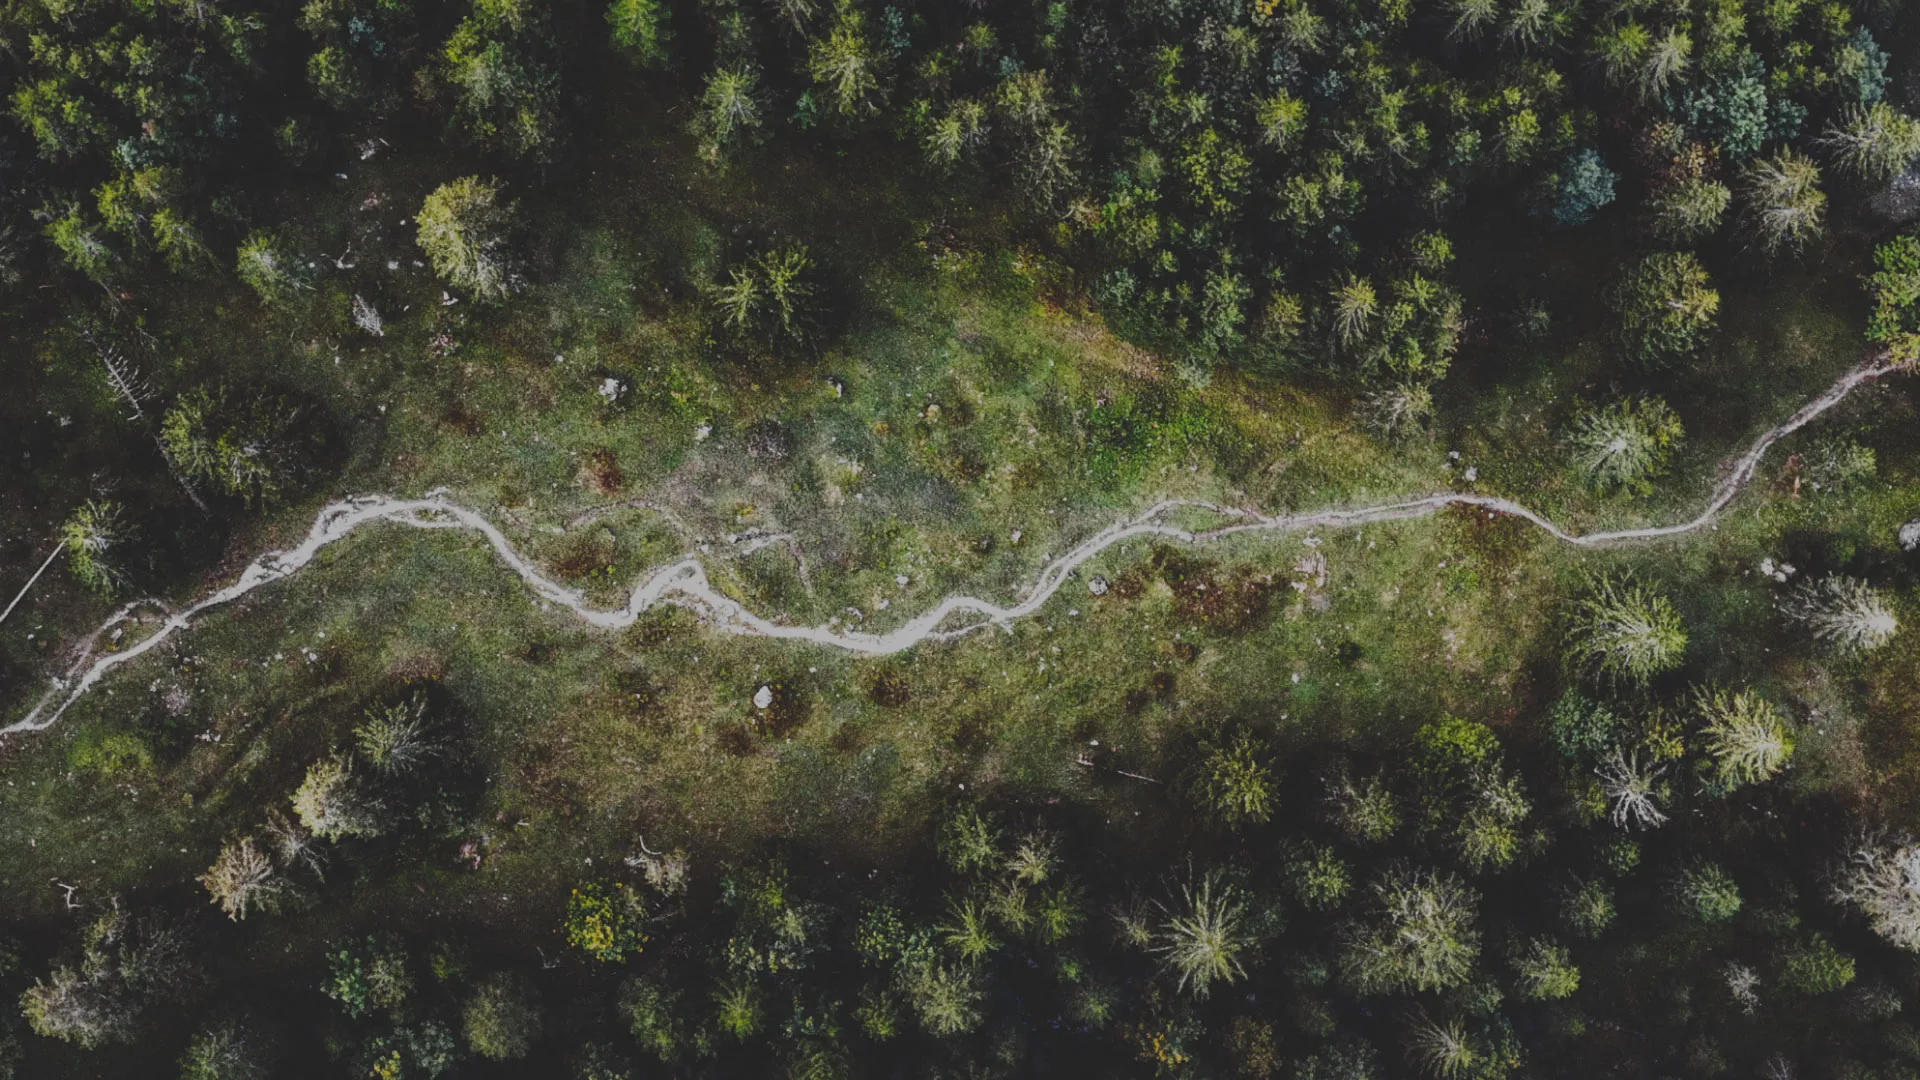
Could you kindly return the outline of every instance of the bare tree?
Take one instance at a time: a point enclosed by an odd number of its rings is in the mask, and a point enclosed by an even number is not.
[[[1903,837],[1891,838],[1884,834],[1868,833],[1855,840],[1844,867],[1832,883],[1831,894],[1837,902],[1852,905],[1866,915],[1874,931],[1896,947],[1920,952],[1920,846]]]
[[[1639,829],[1656,828],[1667,821],[1667,815],[1659,809],[1656,799],[1659,779],[1665,770],[1663,766],[1642,766],[1637,750],[1629,753],[1616,746],[1610,755],[1595,771],[1610,806],[1610,817],[1615,827]]]

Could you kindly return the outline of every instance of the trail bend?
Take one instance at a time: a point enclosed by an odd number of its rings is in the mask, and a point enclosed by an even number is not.
[[[1327,530],[1428,517],[1449,506],[1472,506],[1525,519],[1555,539],[1577,547],[1594,548],[1681,535],[1705,527],[1749,485],[1763,456],[1776,442],[1808,425],[1863,384],[1904,367],[1880,357],[1854,368],[1780,424],[1764,432],[1730,462],[1701,511],[1691,519],[1664,526],[1575,534],[1510,498],[1446,491],[1392,503],[1274,515],[1194,500],[1165,499],[1093,535],[1044,566],[1024,599],[1006,606],[967,595],[953,595],[887,633],[869,633],[827,625],[793,626],[765,619],[712,587],[702,561],[691,555],[652,570],[639,581],[623,607],[610,610],[590,606],[583,593],[548,579],[488,519],[436,492],[416,500],[373,495],[347,497],[325,506],[298,547],[260,555],[233,583],[175,611],[152,599],[126,604],[78,645],[78,658],[25,717],[0,729],[0,735],[46,729],[116,667],[132,662],[190,626],[203,613],[299,572],[323,549],[371,523],[391,523],[422,529],[470,529],[482,535],[498,556],[539,598],[600,629],[625,628],[655,604],[673,603],[700,612],[715,629],[735,635],[807,642],[869,656],[891,655],[925,642],[950,641],[990,626],[1004,626],[1038,611],[1080,567],[1118,542],[1150,536],[1194,545],[1240,533]],[[158,629],[126,649],[101,653],[101,638],[151,606],[166,613]],[[1163,520],[1171,510],[1202,507],[1231,520],[1228,524],[1205,530],[1182,529]]]

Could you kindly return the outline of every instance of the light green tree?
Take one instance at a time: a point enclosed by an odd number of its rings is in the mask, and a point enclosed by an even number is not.
[[[1717,780],[1728,788],[1764,782],[1778,773],[1791,757],[1795,742],[1785,717],[1776,706],[1751,690],[1732,692],[1720,688],[1702,689],[1695,693],[1695,709],[1701,719],[1705,742]]]
[[[1665,472],[1673,452],[1684,436],[1678,416],[1659,398],[1634,397],[1582,413],[1566,437],[1574,467],[1589,486],[1603,492],[1623,490],[1643,494],[1651,490],[1651,481]]]
[[[1246,909],[1237,892],[1216,870],[1201,875],[1197,882],[1182,882],[1178,902],[1161,908],[1165,918],[1153,939],[1151,950],[1161,956],[1165,969],[1175,975],[1177,989],[1204,1000],[1216,982],[1230,985],[1245,976],[1242,954],[1250,950],[1254,942],[1246,924]]]
[[[518,289],[521,281],[510,256],[510,235],[516,208],[504,198],[504,185],[496,179],[468,176],[442,184],[427,196],[417,217],[417,243],[427,255],[437,274],[450,285],[469,292],[480,301],[499,301]]]
[[[1695,352],[1712,328],[1721,301],[1704,268],[1693,254],[1669,252],[1648,255],[1629,266],[1607,296],[1618,316],[1620,341],[1629,358],[1646,365],[1655,365]]]
[[[463,1007],[462,1016],[466,1044],[476,1055],[496,1061],[524,1058],[541,1035],[542,1025],[541,1013],[530,988],[517,975],[502,972],[485,978]]]
[[[1653,231],[1662,239],[1675,244],[1687,244],[1708,236],[1717,230],[1732,200],[1732,192],[1727,186],[1716,181],[1696,177],[1676,181],[1657,189],[1649,196],[1646,206]]]
[[[1570,622],[1565,653],[1570,664],[1605,681],[1644,685],[1654,676],[1679,666],[1688,638],[1677,612],[1666,598],[1630,578],[1604,574],[1595,579],[1586,596],[1576,602]]]
[[[335,754],[314,763],[291,798],[292,806],[301,824],[316,836],[328,840],[356,837],[368,838],[380,836],[388,828],[384,810],[376,798],[367,792],[353,772],[351,759],[345,755]]]
[[[125,520],[122,507],[116,502],[90,500],[74,510],[62,527],[61,541],[67,555],[69,567],[83,585],[104,595],[110,595],[126,585],[127,577],[116,552],[134,538],[134,529]]]
[[[1474,925],[1478,896],[1456,877],[1428,870],[1397,867],[1385,871],[1372,885],[1374,907],[1367,917],[1349,924],[1343,932],[1342,971],[1349,985],[1365,996],[1415,991],[1430,992],[1459,986],[1471,973],[1480,949],[1480,934]]]
[[[1772,157],[1757,158],[1741,173],[1741,192],[1745,205],[1743,219],[1750,236],[1761,249],[1770,255],[1784,251],[1797,252],[1822,232],[1827,198],[1819,187],[1820,171],[1812,160],[1787,148]]]

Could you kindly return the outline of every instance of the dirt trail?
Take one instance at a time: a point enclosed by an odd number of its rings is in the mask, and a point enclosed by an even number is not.
[[[614,629],[630,626],[643,611],[662,602],[698,610],[714,628],[732,634],[801,641],[876,657],[896,653],[929,641],[949,641],[990,626],[1004,626],[1039,610],[1081,566],[1114,544],[1141,536],[1197,544],[1239,533],[1333,529],[1429,516],[1451,505],[1472,506],[1521,517],[1563,542],[1587,548],[1680,535],[1706,526],[1746,487],[1768,449],[1839,403],[1862,384],[1900,368],[1877,359],[1852,370],[1778,426],[1763,433],[1730,466],[1697,517],[1672,525],[1576,535],[1521,504],[1501,497],[1445,492],[1390,504],[1272,516],[1245,509],[1188,500],[1161,500],[1136,516],[1098,532],[1044,567],[1025,598],[1007,607],[967,595],[951,596],[891,631],[877,634],[820,626],[791,626],[764,619],[713,588],[702,563],[692,555],[652,571],[635,587],[624,607],[610,611],[589,606],[582,592],[551,581],[513,547],[500,530],[475,511],[454,504],[437,491],[414,501],[376,495],[345,498],[322,508],[305,540],[292,550],[263,554],[232,584],[178,611],[169,611],[157,631],[125,649],[99,655],[99,640],[145,607],[166,607],[155,600],[136,601],[119,610],[79,645],[79,659],[24,718],[0,730],[0,735],[45,729],[113,669],[134,660],[190,626],[198,615],[300,571],[323,548],[371,523],[386,522],[424,529],[470,529],[481,533],[504,562],[544,601],[564,608],[592,626]],[[1203,508],[1234,520],[1229,524],[1196,532],[1164,523],[1163,516],[1179,508]]]

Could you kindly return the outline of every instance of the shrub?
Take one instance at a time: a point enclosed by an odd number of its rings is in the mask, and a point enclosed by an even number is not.
[[[737,337],[763,345],[797,342],[805,338],[814,313],[812,303],[815,292],[811,258],[804,244],[788,244],[756,254],[728,270],[728,279],[710,289],[711,300],[722,327]]]

